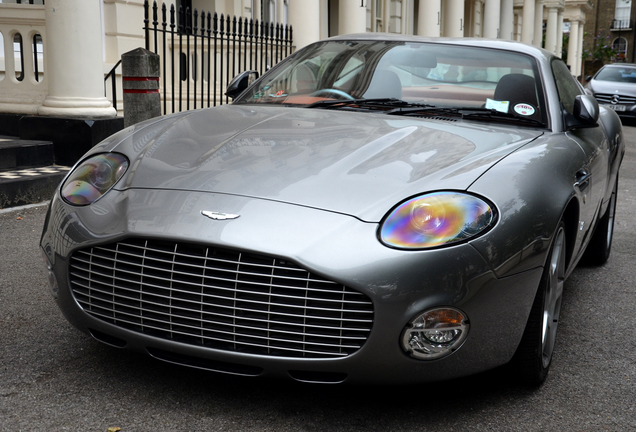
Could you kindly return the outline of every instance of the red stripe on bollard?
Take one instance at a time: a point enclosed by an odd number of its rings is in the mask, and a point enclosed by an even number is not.
[[[125,81],[159,81],[159,77],[122,77],[122,80]]]
[[[128,94],[133,93],[149,94],[152,93],[159,93],[159,90],[157,89],[152,90],[134,89],[124,89],[123,92]]]

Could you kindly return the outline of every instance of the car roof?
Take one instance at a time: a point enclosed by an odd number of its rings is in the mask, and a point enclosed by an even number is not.
[[[601,69],[606,68],[612,68],[617,67],[615,68],[628,67],[636,67],[636,63],[610,63],[612,64],[607,64],[602,67]]]
[[[546,58],[555,57],[553,53],[541,48],[515,41],[497,39],[475,38],[448,38],[442,37],[436,38],[388,33],[359,33],[355,34],[340,35],[332,37],[326,40],[352,40],[375,41],[391,41],[414,42],[419,42],[468,46],[505,50],[518,52],[530,55],[539,58]]]

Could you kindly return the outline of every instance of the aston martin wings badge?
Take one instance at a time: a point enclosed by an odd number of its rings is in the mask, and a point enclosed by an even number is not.
[[[211,219],[216,220],[222,220],[235,219],[241,216],[236,214],[231,214],[219,212],[207,211],[201,211],[201,214]]]

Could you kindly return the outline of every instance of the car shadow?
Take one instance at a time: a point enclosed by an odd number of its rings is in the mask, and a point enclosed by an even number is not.
[[[621,121],[623,126],[636,127],[636,118],[621,118]]]

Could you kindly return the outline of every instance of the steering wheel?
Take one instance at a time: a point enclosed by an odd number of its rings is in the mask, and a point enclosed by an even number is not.
[[[355,98],[350,95],[342,90],[336,89],[330,88],[332,89],[321,89],[314,92],[309,95],[312,96],[319,96],[325,94],[331,94],[339,96],[343,99],[353,100]]]

